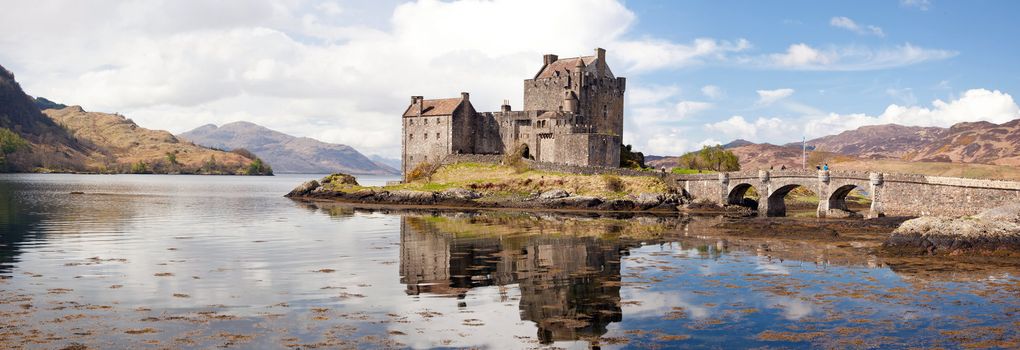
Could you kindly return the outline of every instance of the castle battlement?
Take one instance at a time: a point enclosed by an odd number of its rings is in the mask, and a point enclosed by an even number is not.
[[[434,163],[451,154],[502,154],[519,146],[525,147],[527,157],[539,161],[585,166],[615,167],[619,165],[619,154],[623,129],[623,105],[626,79],[614,76],[605,59],[605,49],[595,49],[595,55],[560,59],[557,55],[544,55],[541,68],[533,78],[524,80],[524,110],[514,111],[506,101],[497,112],[477,112],[472,105],[468,93],[462,93],[460,98],[434,99],[425,100],[422,96],[412,96],[411,103],[403,115],[403,169],[406,174],[423,162]]]

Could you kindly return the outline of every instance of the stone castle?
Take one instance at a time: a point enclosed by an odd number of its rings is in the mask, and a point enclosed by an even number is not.
[[[498,112],[477,112],[471,104],[468,93],[461,93],[461,98],[425,99],[421,96],[412,96],[410,105],[403,114],[402,165],[405,176],[422,162],[437,163],[450,154],[503,154],[522,146],[525,157],[539,161],[585,166],[619,167],[623,121],[625,78],[614,76],[606,62],[604,49],[597,48],[594,56],[562,58],[550,54],[544,55],[542,67],[534,77],[524,81],[524,105],[522,111],[513,111],[506,100]]]

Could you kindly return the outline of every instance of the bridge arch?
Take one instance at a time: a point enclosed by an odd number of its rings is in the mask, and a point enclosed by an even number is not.
[[[731,187],[727,196],[727,204],[732,205],[738,205],[748,207],[757,210],[760,199],[760,195],[754,196],[759,198],[748,197],[748,193],[753,191],[756,194],[760,194],[761,190],[750,183],[739,183]]]
[[[777,188],[774,188],[769,194],[767,200],[767,208],[764,214],[769,217],[777,217],[786,216],[787,209],[786,202],[786,198],[789,193],[798,188],[802,187],[815,192],[811,187],[796,183],[792,183],[790,184],[782,185]]]
[[[858,190],[866,194],[869,208],[873,199],[869,189],[870,187],[868,181],[859,179],[842,178],[844,179],[835,179],[828,185],[829,191],[828,195],[824,203],[820,203],[820,216],[831,217],[840,217],[848,215],[857,216],[857,211],[853,210],[858,208],[851,208],[847,199],[853,191]]]

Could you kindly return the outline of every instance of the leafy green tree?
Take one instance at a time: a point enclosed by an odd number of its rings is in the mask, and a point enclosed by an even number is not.
[[[681,168],[696,170],[707,170],[723,172],[728,171],[736,171],[740,170],[739,158],[731,151],[725,149],[720,145],[714,146],[704,146],[701,150],[685,154],[680,157],[677,164]]]
[[[8,155],[22,149],[29,147],[29,142],[16,133],[6,128],[0,128],[0,165],[2,169],[6,169],[8,165],[7,160]]]
[[[636,169],[642,169],[646,167],[644,160],[644,156],[642,152],[632,152],[632,145],[621,145],[620,163],[620,167]]]
[[[166,154],[166,158],[168,162],[171,166],[175,166],[179,165],[179,164],[176,157],[176,152],[167,152]]]
[[[271,167],[264,163],[261,159],[256,157],[249,165],[246,171],[246,175],[272,175],[272,171]]]

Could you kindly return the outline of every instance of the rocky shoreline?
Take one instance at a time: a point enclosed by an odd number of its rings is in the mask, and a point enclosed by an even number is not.
[[[487,196],[477,191],[461,188],[452,188],[439,191],[389,190],[381,188],[354,188],[342,190],[333,190],[316,180],[311,180],[299,186],[285,196],[298,199],[325,200],[359,204],[416,206],[431,207],[536,209],[547,210],[567,210],[657,212],[679,212],[684,204],[690,204],[690,200],[677,193],[646,194],[630,195],[625,198],[612,199],[572,194],[564,189],[554,189],[525,196]],[[327,183],[335,181],[328,177],[323,180],[331,179]]]
[[[1010,205],[987,210],[975,216],[946,218],[938,217],[921,217],[906,221],[893,232],[883,245],[884,248],[907,254],[948,255],[978,254],[987,255],[1006,255],[1020,257],[1020,205]]]

